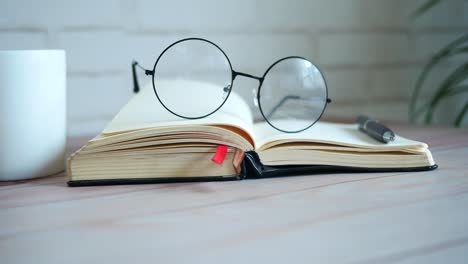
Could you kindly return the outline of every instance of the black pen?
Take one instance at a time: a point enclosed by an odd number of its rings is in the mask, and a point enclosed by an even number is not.
[[[394,141],[395,137],[395,136],[394,132],[387,127],[380,123],[378,121],[363,115],[359,115],[357,118],[356,123],[358,123],[359,129],[360,130],[368,135],[373,138],[381,142],[386,143],[391,142],[389,141]]]

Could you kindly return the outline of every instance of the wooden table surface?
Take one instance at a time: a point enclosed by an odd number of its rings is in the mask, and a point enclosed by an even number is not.
[[[245,181],[68,188],[63,174],[28,181],[0,183],[0,263],[256,263],[468,263],[468,131],[443,128],[422,128],[401,126],[394,129],[401,135],[428,143],[440,168],[430,172],[405,173],[339,174],[287,177]],[[70,139],[70,152],[83,143],[85,139]]]

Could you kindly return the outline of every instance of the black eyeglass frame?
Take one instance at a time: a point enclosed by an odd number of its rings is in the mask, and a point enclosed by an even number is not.
[[[262,77],[260,77],[245,73],[236,71],[233,68],[230,60],[226,53],[216,44],[206,39],[193,37],[191,38],[184,38],[173,43],[163,50],[155,62],[152,70],[144,69],[135,59],[132,63],[132,69],[134,89],[133,88],[134,93],[138,93],[140,89],[137,76],[136,67],[138,67],[144,71],[146,75],[152,75],[152,82],[153,90],[157,99],[166,110],[178,117],[191,120],[204,118],[210,116],[221,108],[229,98],[234,85],[234,81],[237,76],[241,76],[258,80],[259,84],[257,94],[257,101],[260,112],[265,121],[271,126],[279,131],[286,133],[297,133],[306,130],[314,125],[319,120],[320,120],[328,104],[333,101],[328,96],[328,88],[325,77],[319,67],[304,57],[296,56],[290,56],[282,58],[278,60],[268,67]],[[189,117],[183,116],[174,112],[165,105],[157,93],[155,82],[155,74],[157,65],[162,56],[172,47],[182,42],[193,40],[206,42],[212,45],[222,52],[229,64],[231,72],[231,81],[229,85],[223,88],[229,90],[227,95],[223,102],[213,111],[205,115],[198,117]],[[325,83],[326,101],[318,118],[308,126],[302,129],[295,131],[289,131],[281,129],[275,126],[269,121],[262,108],[260,98],[261,90],[263,82],[269,71],[277,64],[288,59],[302,59],[314,65],[319,71]],[[291,99],[297,99],[298,96],[290,95],[284,97],[273,109],[272,113],[267,116],[269,116],[288,100]]]

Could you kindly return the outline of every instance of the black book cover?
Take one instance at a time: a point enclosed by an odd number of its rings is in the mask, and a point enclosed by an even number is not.
[[[327,174],[334,173],[361,173],[384,172],[405,172],[428,171],[438,168],[437,164],[431,166],[415,167],[387,168],[374,168],[352,167],[341,166],[321,165],[301,165],[279,166],[264,166],[261,162],[258,155],[255,151],[245,152],[245,156],[241,165],[241,172],[239,175],[212,177],[169,177],[157,178],[113,179],[85,180],[69,181],[68,186],[72,187],[87,186],[110,185],[135,184],[165,183],[188,182],[197,182],[220,181],[233,180],[252,179],[256,179],[274,177],[283,177],[299,175]]]

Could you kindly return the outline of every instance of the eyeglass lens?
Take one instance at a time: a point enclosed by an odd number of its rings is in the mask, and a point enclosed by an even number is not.
[[[307,128],[314,124],[321,116],[326,104],[327,93],[325,81],[319,69],[309,61],[302,58],[292,57],[281,60],[272,66],[267,72],[259,92],[259,105],[263,115],[270,124],[274,127],[285,132],[297,132]]]
[[[186,41],[177,42],[164,51],[159,58],[155,66],[155,70],[153,78],[156,94],[163,105],[172,113],[185,118],[201,118],[215,112],[224,102],[229,94],[232,80],[232,75],[230,63],[222,51],[210,42],[197,40],[184,40]],[[169,85],[161,85],[166,80],[177,80],[186,85],[179,85],[176,87]]]

